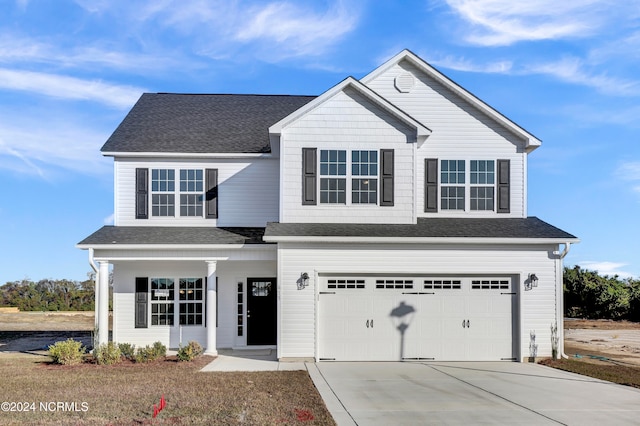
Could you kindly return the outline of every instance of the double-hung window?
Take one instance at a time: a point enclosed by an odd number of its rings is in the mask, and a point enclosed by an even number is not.
[[[203,282],[202,278],[179,278],[179,325],[203,325],[203,300],[204,295]]]
[[[346,175],[347,169],[346,150],[320,150],[320,203],[333,204],[346,204]]]
[[[151,325],[167,325],[172,326],[174,323],[174,280],[170,278],[151,278]]]
[[[483,210],[494,211],[494,195],[495,173],[494,160],[470,160],[470,210]]]
[[[441,160],[440,167],[440,176],[441,194],[440,201],[442,210],[449,210],[494,211],[495,203],[495,160],[469,160],[468,165],[466,160]],[[467,176],[467,165],[469,170]],[[468,206],[466,200],[469,200]]]
[[[465,210],[465,160],[441,160],[441,209],[446,210]]]
[[[180,169],[180,216],[189,216],[202,217],[203,213],[203,202],[204,194],[203,190],[204,186],[203,179],[203,169]]]
[[[203,217],[204,188],[204,173],[202,169],[180,169],[177,171],[179,175],[179,185],[176,192],[176,170],[172,169],[152,169],[151,176],[151,215],[157,217],[172,217],[176,216],[176,195],[179,200],[179,216],[184,217]]]
[[[378,151],[358,151],[354,150],[351,154],[352,158],[351,166],[352,172],[352,204],[377,204],[378,170]]]
[[[152,196],[152,200],[151,204],[152,208],[152,216],[175,216],[175,171],[172,169],[152,169],[151,188]]]

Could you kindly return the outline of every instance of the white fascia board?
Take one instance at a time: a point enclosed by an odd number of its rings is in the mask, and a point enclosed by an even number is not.
[[[138,256],[140,257],[122,256],[97,256],[93,259],[96,261],[110,261],[108,262],[117,261],[223,261],[228,260],[228,257],[217,257],[197,256],[175,257],[177,256],[160,257]]]
[[[403,60],[409,61],[419,69],[452,91],[488,116],[492,118],[517,135],[525,139],[527,153],[541,146],[541,140],[518,125],[467,90],[462,87],[409,50],[405,49],[365,76],[360,81],[365,85]]]
[[[469,237],[363,237],[327,236],[265,236],[263,241],[280,243],[293,242],[326,243],[381,243],[404,244],[510,244],[519,245],[542,244],[549,245],[547,244],[580,243],[579,239],[536,238],[491,238]]]
[[[272,158],[272,153],[184,153],[162,152],[101,152],[104,157],[136,158],[211,158],[230,159],[241,158]]]
[[[273,125],[269,129],[269,133],[273,135],[280,135],[283,129],[311,111],[347,87],[351,87],[408,125],[416,129],[416,135],[418,140],[423,140],[431,134],[431,130],[415,119],[388,101],[371,89],[352,77],[347,78],[310,102]]]
[[[82,249],[88,249],[92,248],[95,250],[107,249],[126,250],[128,249],[133,250],[210,250],[232,250],[244,248],[248,246],[244,244],[209,244],[211,245],[201,244],[197,245],[193,244],[115,244],[98,244],[94,245],[84,244],[77,244],[75,248]]]

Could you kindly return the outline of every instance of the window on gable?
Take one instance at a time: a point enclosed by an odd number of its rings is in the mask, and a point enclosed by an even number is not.
[[[446,210],[465,210],[465,160],[441,160],[441,209]]]
[[[346,173],[347,169],[346,150],[320,150],[320,203],[331,204],[346,204]]]
[[[352,151],[352,160],[351,164],[352,176],[358,176],[352,178],[352,204],[377,204],[378,170],[378,151]]]
[[[495,173],[494,160],[470,160],[470,210],[485,210],[494,211],[494,195]]]

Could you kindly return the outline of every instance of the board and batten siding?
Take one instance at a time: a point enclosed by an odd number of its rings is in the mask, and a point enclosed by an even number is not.
[[[281,358],[307,358],[316,356],[316,321],[317,279],[319,274],[385,275],[404,274],[443,276],[493,276],[500,275],[516,277],[513,288],[519,301],[514,317],[514,327],[520,359],[530,356],[531,331],[536,334],[537,356],[551,356],[551,340],[550,327],[556,320],[556,284],[556,261],[550,255],[558,247],[554,245],[465,245],[443,245],[333,244],[280,243],[278,248],[280,289],[280,343],[277,354]],[[524,291],[524,281],[531,272],[539,277],[539,286],[529,291]],[[295,283],[302,271],[310,275],[309,286],[299,291]]]
[[[132,343],[138,346],[150,345],[158,341],[171,348],[176,348],[180,342],[180,326],[152,326],[149,321],[148,328],[135,328],[134,308],[135,300],[135,277],[162,278],[197,278],[206,276],[207,266],[204,261],[152,261],[124,262],[116,261],[114,265],[114,281],[113,304],[114,313],[113,332],[113,341],[120,343]],[[246,345],[246,327],[242,336],[238,336],[237,329],[237,284],[243,283],[244,306],[246,311],[246,278],[257,277],[276,277],[276,261],[219,261],[216,272],[218,285],[217,295],[218,301],[217,348],[241,347]],[[198,326],[182,326],[182,345],[193,339],[206,348],[206,328]],[[243,312],[243,323],[246,324],[246,312]],[[207,325],[211,323],[207,318]]]
[[[417,151],[416,165],[416,209],[418,217],[450,216],[487,217],[491,212],[476,211],[460,212],[439,210],[438,213],[424,213],[424,159],[429,158],[456,160],[488,160],[507,159],[511,161],[511,208],[509,213],[498,215],[502,217],[526,217],[526,178],[527,156],[523,140],[471,105],[454,93],[407,61],[402,61],[367,83],[366,85],[432,130],[432,133]],[[408,74],[413,76],[414,84],[410,91],[401,93],[394,84],[395,77]]]
[[[278,193],[279,188],[278,159],[270,158],[240,159],[217,159],[209,161],[179,160],[142,160],[115,158],[115,212],[114,225],[119,226],[231,226],[264,227],[268,221],[278,221],[279,198]],[[149,198],[149,219],[135,219],[135,168],[160,169],[164,168],[187,169],[218,169],[218,219],[210,219],[179,216],[179,197],[176,195],[176,217],[152,217],[151,212],[151,202]],[[176,173],[176,190],[179,186],[179,175]],[[149,171],[149,183],[152,175]]]
[[[281,146],[281,202],[280,221],[291,223],[410,223],[414,223],[414,185],[415,131],[404,123],[351,88],[346,88],[299,119],[283,128]],[[347,150],[346,204],[321,204],[318,199],[317,205],[303,205],[302,198],[302,148],[318,148],[318,163],[321,150]],[[378,205],[360,204],[351,204],[351,180],[350,176],[351,150],[373,150],[379,153],[378,167],[380,168],[380,149],[394,149],[394,206],[380,206],[380,175],[378,179]],[[318,192],[320,175],[318,170]]]

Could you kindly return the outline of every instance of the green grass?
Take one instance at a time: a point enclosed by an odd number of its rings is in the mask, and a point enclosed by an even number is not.
[[[0,359],[0,402],[35,402],[35,411],[21,412],[0,411],[0,424],[105,424],[118,425],[141,424],[240,424],[263,425],[278,424],[293,425],[298,424],[331,425],[335,424],[307,373],[302,371],[213,373],[198,371],[213,358],[202,356],[191,362],[168,360],[139,364],[129,362],[113,365],[84,364],[73,366],[52,365],[47,356],[1,354]],[[66,412],[59,410],[48,412],[40,409],[40,402],[47,404],[51,402],[75,403],[79,411]],[[158,403],[163,394],[167,405],[156,419],[152,421],[153,405]]]

